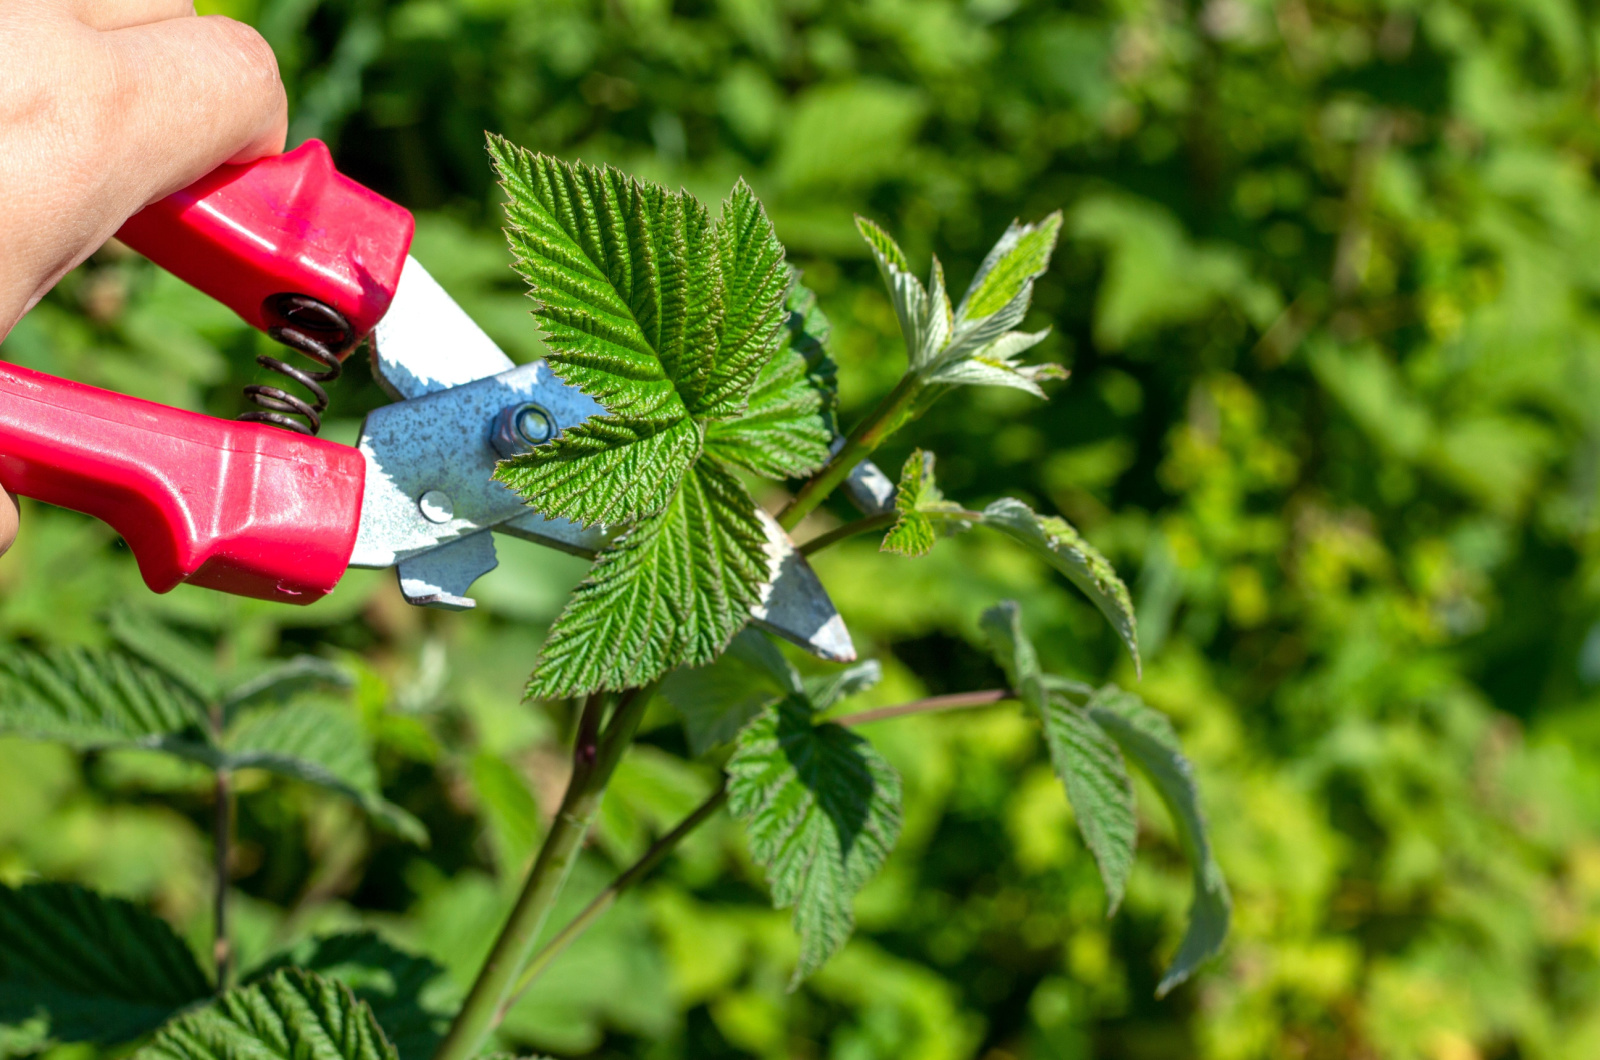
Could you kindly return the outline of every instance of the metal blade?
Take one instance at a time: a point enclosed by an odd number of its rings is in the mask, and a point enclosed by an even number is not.
[[[515,365],[415,259],[407,256],[390,309],[372,333],[372,367],[379,384],[399,402],[500,374]]]

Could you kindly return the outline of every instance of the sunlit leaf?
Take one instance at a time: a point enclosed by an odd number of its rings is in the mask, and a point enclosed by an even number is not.
[[[799,272],[791,269],[784,325],[778,347],[756,377],[745,412],[736,419],[709,422],[704,443],[708,453],[774,480],[808,475],[826,462],[835,432],[832,413],[834,367],[825,350],[830,327],[817,305],[816,296],[799,283]]]
[[[1138,671],[1141,667],[1133,606],[1127,588],[1108,560],[1061,517],[1038,515],[1021,502],[1011,498],[1003,498],[987,506],[982,513],[981,525],[1004,532],[1063,574],[1089,598],[1109,621],[1128,650]]]
[[[215,1001],[168,1024],[136,1056],[143,1060],[399,1060],[393,1046],[386,1040],[370,1008],[341,983],[307,972],[286,968],[259,982],[233,989]]]
[[[935,479],[935,457],[933,453],[915,449],[903,466],[895,501],[898,519],[882,540],[881,549],[910,557],[919,557],[931,550],[940,536],[960,532],[971,525],[960,505],[946,500]]]
[[[545,514],[590,524],[626,522],[659,512],[671,502],[685,474],[700,452],[706,422],[740,416],[747,404],[751,387],[777,347],[786,281],[782,249],[761,206],[742,181],[736,185],[716,226],[698,200],[627,176],[615,168],[566,163],[490,137],[490,149],[508,197],[507,218],[517,269],[529,285],[552,365],[563,378],[603,404],[608,412],[564,432],[555,441],[503,462],[497,476]]]
[[[666,510],[636,523],[605,549],[550,631],[529,687],[529,694],[550,699],[601,689],[621,689],[645,684],[679,665],[702,666],[715,658],[749,617],[762,585],[771,577],[767,555],[768,532],[745,488],[710,458],[697,462]]]
[[[444,968],[431,959],[402,951],[371,931],[310,938],[273,957],[248,975],[246,985],[266,980],[284,968],[300,968],[347,987],[359,1002],[366,1003],[384,1036],[395,1048],[401,1060],[429,1060],[445,1029],[449,1014],[439,995],[449,989]]]

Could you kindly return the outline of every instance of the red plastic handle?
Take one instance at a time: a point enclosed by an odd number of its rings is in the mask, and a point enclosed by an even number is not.
[[[357,536],[364,483],[364,462],[358,450],[262,425],[221,420],[135,399],[0,362],[0,483],[14,492],[97,517],[117,530],[132,548],[148,587],[166,593],[182,581],[249,597],[305,604],[326,595],[343,576]]]
[[[392,300],[413,235],[415,221],[410,212],[337,172],[325,144],[312,139],[289,153],[240,166],[222,166],[189,187],[145,208],[126,222],[117,237],[159,265],[228,306],[258,330],[284,323],[268,303],[289,294],[306,295],[339,311],[353,325],[353,339],[365,336],[385,314]]]

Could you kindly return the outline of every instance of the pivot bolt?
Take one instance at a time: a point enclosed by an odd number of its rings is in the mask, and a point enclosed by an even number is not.
[[[453,500],[448,494],[440,490],[429,490],[422,495],[417,505],[423,517],[432,523],[440,524],[450,521],[453,517]]]
[[[491,444],[502,457],[510,458],[551,440],[558,433],[554,417],[543,407],[533,402],[505,407],[496,417],[491,430]]]

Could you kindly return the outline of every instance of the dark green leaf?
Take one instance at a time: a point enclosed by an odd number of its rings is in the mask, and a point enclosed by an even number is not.
[[[0,649],[0,732],[67,743],[80,749],[123,746],[183,750],[175,745],[190,744],[204,748],[206,717],[203,704],[186,688],[138,658],[123,651],[58,648],[41,651],[13,644]]]
[[[831,723],[814,724],[810,707],[797,697],[789,697],[766,709],[741,732],[727,768],[730,810],[745,826],[752,856],[764,868],[776,908],[794,908],[794,923],[800,942],[800,957],[791,982],[791,989],[821,966],[848,939],[854,925],[852,898],[884,863],[900,832],[901,781],[895,771],[862,737]]]
[[[384,1037],[370,1009],[343,984],[308,972],[284,969],[261,981],[232,990],[211,1004],[170,1023],[135,1055],[141,1060],[398,1060],[395,1049]]]
[[[300,968],[343,985],[370,1009],[383,1034],[399,1053],[399,1060],[428,1060],[441,1038],[449,1017],[439,995],[449,989],[444,968],[430,959],[398,949],[373,932],[365,931],[309,939],[270,959],[246,978],[247,985],[266,980],[283,968]]]
[[[258,768],[300,780],[338,793],[358,803],[373,818],[397,834],[421,846],[427,843],[427,831],[415,817],[382,798],[369,744],[357,721],[347,712],[312,702],[304,702],[277,709],[258,709],[244,713],[227,731],[221,765],[229,769]]]
[[[676,669],[662,682],[661,693],[683,718],[686,736],[692,753],[697,755],[733,739],[744,725],[760,711],[780,699],[801,690],[800,678],[767,635],[748,627],[735,636],[725,651],[709,665]]]
[[[1133,863],[1137,833],[1134,793],[1124,760],[1115,742],[1079,707],[1062,694],[1048,690],[1049,678],[1040,671],[1036,651],[1021,625],[1020,609],[1014,601],[1005,601],[986,611],[980,620],[996,658],[1017,695],[1041,721],[1054,770],[1064,784],[1086,846],[1094,856],[1107,893],[1108,917],[1119,908]]]
[[[1090,716],[1115,739],[1125,753],[1148,775],[1168,809],[1193,872],[1194,890],[1189,926],[1177,952],[1157,988],[1157,996],[1162,996],[1189,977],[1197,966],[1219,950],[1228,933],[1231,914],[1231,899],[1226,881],[1212,854],[1193,771],[1167,718],[1131,693],[1109,686],[1096,693],[1087,706]]]
[[[210,994],[211,988],[191,953],[166,922],[124,900],[108,898],[71,884],[43,883],[14,889],[0,886],[0,1033],[23,1029],[36,1041],[119,1043],[133,1039],[164,1023],[175,1011]]]
[[[1133,606],[1127,588],[1108,560],[1063,519],[1055,516],[1040,516],[1021,502],[1011,498],[1003,498],[987,506],[982,513],[982,525],[1004,532],[1059,571],[1083,591],[1109,621],[1129,651],[1138,673],[1141,669]]]

